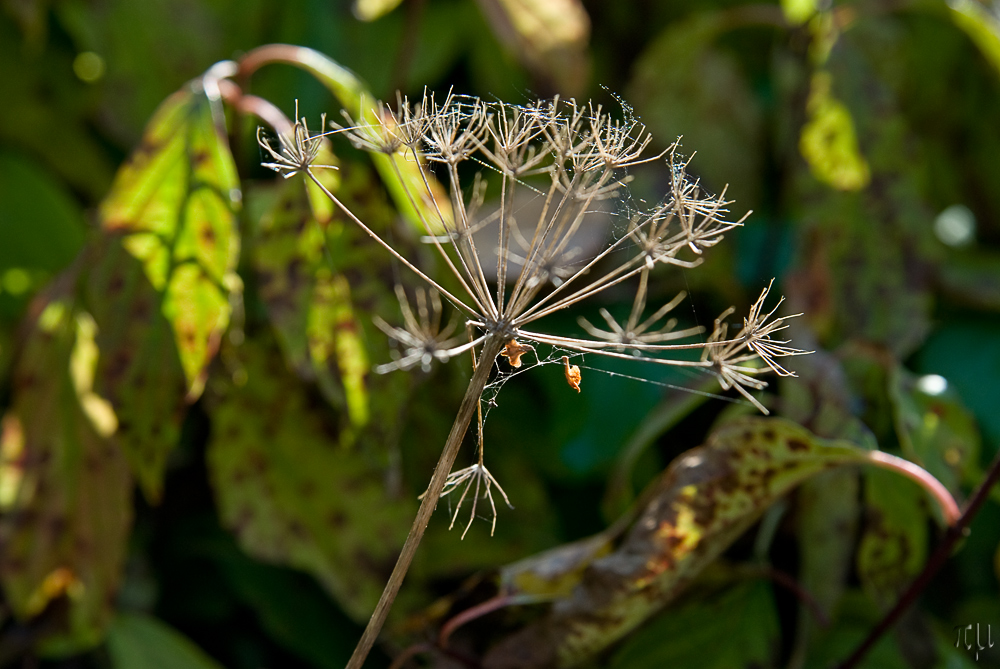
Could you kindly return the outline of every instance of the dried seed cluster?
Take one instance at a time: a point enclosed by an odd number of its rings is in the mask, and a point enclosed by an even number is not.
[[[432,94],[415,103],[399,98],[396,110],[379,103],[357,120],[351,118],[324,134],[343,134],[360,149],[395,156],[402,155],[419,166],[424,179],[418,186],[399,176],[422,219],[426,237],[452,276],[453,291],[423,272],[347,210],[331,192],[327,194],[375,240],[429,284],[429,294],[418,293],[418,316],[414,316],[405,295],[399,290],[404,325],[397,329],[378,319],[377,325],[404,348],[397,361],[377,368],[381,372],[444,361],[493,337],[507,343],[502,353],[514,367],[533,345],[545,344],[572,351],[703,370],[716,376],[724,389],[734,388],[763,412],[768,410],[750,393],[768,385],[757,376],[768,369],[780,375],[792,375],[775,358],[804,353],[774,336],[787,325],[764,307],[770,286],[763,290],[736,337],[728,337],[730,308],[717,319],[711,335],[703,341],[675,342],[702,334],[702,328],[675,329],[675,318],[655,326],[686,297],[681,293],[644,318],[651,271],[664,264],[687,269],[700,264],[704,252],[747,218],[728,221],[730,200],[705,193],[674,145],[656,155],[644,157],[651,140],[644,126],[634,120],[618,121],[599,106],[558,99],[521,106],[450,95],[439,102]],[[649,210],[630,214],[623,233],[589,256],[576,244],[580,234],[594,224],[599,201],[623,197],[630,168],[661,159],[667,166],[671,185],[661,201]],[[606,331],[580,318],[586,336],[576,338],[547,334],[536,327],[543,318],[626,281],[637,286],[629,318],[621,324],[602,308]],[[267,165],[283,174],[304,173],[322,188],[313,174],[317,136],[310,134],[301,120],[277,152],[262,138],[261,142],[273,161]],[[448,478],[448,493],[462,483],[482,485],[486,497],[496,482],[483,465],[481,445],[479,463]],[[465,340],[454,337],[455,325],[441,330],[440,295],[462,312],[474,335]],[[470,186],[460,179],[470,161],[483,169]],[[567,380],[579,391],[580,372],[565,359]],[[677,350],[701,349],[701,359],[677,359]],[[487,190],[492,190],[498,206],[485,208]],[[438,197],[437,180],[446,185],[447,201]],[[537,206],[524,207],[526,196]]]

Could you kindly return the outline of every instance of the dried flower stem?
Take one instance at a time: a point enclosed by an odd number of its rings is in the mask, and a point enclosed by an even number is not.
[[[377,605],[359,642],[347,665],[347,669],[360,669],[379,634],[429,522],[477,408],[493,367],[493,362],[499,354],[505,343],[501,337],[490,336],[485,339],[479,358],[480,362],[474,372],[438,462],[395,566]]]

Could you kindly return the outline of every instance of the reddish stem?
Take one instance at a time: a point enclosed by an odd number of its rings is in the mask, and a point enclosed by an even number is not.
[[[439,634],[438,645],[443,649],[447,648],[448,642],[452,633],[460,627],[476,619],[501,608],[508,606],[537,602],[537,597],[522,595],[498,595],[490,599],[465,610],[448,620],[442,628]]]
[[[879,639],[892,628],[901,616],[912,606],[953,552],[954,547],[965,534],[969,524],[987,498],[990,491],[1000,478],[1000,451],[998,451],[983,481],[966,504],[956,522],[949,527],[941,542],[926,564],[923,570],[899,599],[894,607],[889,611],[848,659],[839,665],[839,669],[851,669],[857,666]]]
[[[765,565],[760,569],[759,574],[787,590],[799,600],[812,614],[820,626],[825,629],[830,626],[830,619],[812,594],[788,573]]]
[[[880,451],[871,451],[866,454],[866,459],[873,465],[899,473],[913,480],[934,497],[947,524],[952,527],[959,521],[961,514],[957,504],[951,494],[944,485],[924,469],[905,459]]]
[[[220,80],[218,84],[222,98],[241,114],[251,114],[259,118],[270,126],[280,135],[291,135],[293,131],[293,124],[276,105],[265,99],[252,95],[244,94],[240,86],[229,80]]]

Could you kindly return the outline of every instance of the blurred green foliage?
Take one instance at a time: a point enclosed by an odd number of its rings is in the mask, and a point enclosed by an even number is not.
[[[727,452],[747,405],[679,391],[719,392],[705,377],[634,370],[629,364],[584,367],[583,393],[568,393],[562,375],[545,366],[504,385],[486,424],[494,471],[517,509],[500,511],[495,537],[476,524],[463,542],[447,528],[448,499],[441,501],[371,667],[415,643],[430,642],[453,615],[498,596],[506,606],[454,630],[448,652],[473,666],[541,666],[560,661],[610,667],[813,667],[845,658],[923,566],[941,533],[939,515],[918,487],[889,473],[851,468],[767,476],[770,458],[799,434],[805,447],[892,451],[925,467],[961,501],[978,485],[1000,441],[1000,6],[979,0],[774,4],[551,0],[251,1],[3,0],[0,4],[0,532],[0,666],[196,669],[343,666],[390,570],[465,387],[466,360],[425,372],[372,374],[393,352],[371,317],[399,322],[393,284],[417,284],[342,213],[308,194],[299,177],[281,182],[261,167],[254,117],[238,113],[202,74],[269,42],[308,46],[318,53],[303,69],[272,64],[237,84],[292,115],[363,115],[366,100],[420,95],[425,87],[521,103],[556,94],[590,99],[644,120],[662,150],[680,134],[705,189],[727,192],[754,214],[693,272],[654,274],[653,298],[692,293],[688,325],[704,324],[732,303],[742,311],[773,276],[796,319],[789,337],[815,354],[793,360],[798,377],[776,381],[762,399],[781,419],[760,419],[757,441]],[[959,625],[1000,626],[1000,507],[991,499],[920,604],[868,657],[867,667],[1000,667],[1000,648],[975,654],[954,640]],[[319,161],[341,167],[325,183],[363,220],[421,265],[432,260],[406,220],[414,214],[397,181],[420,177],[412,166],[334,141]],[[749,500],[720,483],[683,479],[683,454],[704,443],[719,465],[763,476]],[[588,593],[625,617],[578,645],[558,639],[587,616],[571,612],[574,594]],[[644,543],[640,524],[650,482],[677,517],[663,521],[675,540]],[[670,179],[662,165],[632,175],[631,198],[654,203]],[[672,477],[722,499],[735,521],[715,526]],[[655,586],[625,576],[639,558],[668,565]],[[630,307],[624,292],[601,305],[617,315]],[[438,648],[418,661],[442,667],[449,655]]]

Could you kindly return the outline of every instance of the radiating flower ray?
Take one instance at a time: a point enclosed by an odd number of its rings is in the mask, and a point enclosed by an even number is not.
[[[399,369],[406,370],[419,364],[424,371],[429,371],[433,361],[445,362],[477,345],[480,340],[468,341],[461,337],[452,337],[458,326],[458,321],[453,319],[442,331],[442,306],[439,294],[434,289],[426,290],[420,288],[416,289],[417,315],[414,314],[403,288],[397,284],[395,290],[404,320],[404,328],[391,326],[377,315],[373,317],[375,325],[393,340],[402,345],[404,349],[403,355],[392,362],[375,367],[376,372],[382,374]]]

